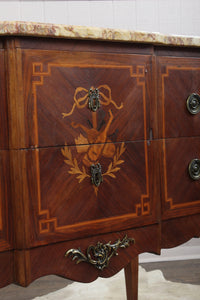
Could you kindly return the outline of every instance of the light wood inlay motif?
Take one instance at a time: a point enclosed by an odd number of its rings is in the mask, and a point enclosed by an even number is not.
[[[45,73],[43,67],[43,63],[32,63],[33,69],[32,75],[38,79],[32,82],[32,89],[34,105],[34,110],[35,144],[36,149],[38,146],[39,142],[38,119],[37,118],[37,86],[42,86],[44,83],[44,77],[51,76],[52,68],[57,67],[67,68],[68,67],[91,68],[125,69],[129,71],[130,77],[136,78],[137,85],[141,87],[142,91],[143,98],[144,134],[144,144],[146,179],[146,194],[141,195],[140,203],[135,205],[135,212],[121,216],[109,217],[109,220],[115,224],[123,218],[131,219],[140,216],[145,216],[150,214],[149,189],[149,177],[148,162],[147,139],[146,109],[146,100],[145,73],[145,66],[141,65],[136,65],[136,72],[133,71],[133,67],[129,65],[120,65],[86,64],[63,64],[49,63],[47,66],[47,70]],[[38,215],[46,219],[39,219],[39,231],[41,234],[48,233],[53,230],[50,227],[52,223],[55,232],[65,232],[65,229],[74,231],[81,226],[84,227],[85,222],[78,223],[78,224],[59,226],[57,218],[51,216],[49,210],[42,208],[41,190],[40,183],[40,168],[39,151],[37,148],[35,152],[35,159],[37,170],[37,182],[38,204]],[[73,113],[79,103],[76,101],[70,112],[61,112],[61,117],[65,117]],[[100,219],[98,220],[90,221],[91,226],[97,226],[104,223],[107,219]],[[96,119],[93,113],[94,126],[96,126]],[[66,156],[66,153],[63,149],[63,155]],[[122,108],[123,104],[117,109]],[[110,100],[111,104],[113,101],[111,98]],[[110,117],[112,117],[112,113],[110,113]],[[87,105],[84,102],[83,106]],[[76,92],[74,98],[76,99]],[[87,145],[83,147],[88,147]]]
[[[111,106],[108,112],[109,116],[108,122],[103,129],[98,130],[97,125],[97,118],[98,116],[97,111],[91,111],[92,117],[92,128],[86,127],[81,124],[76,124],[72,121],[71,126],[74,128],[83,128],[85,136],[81,134],[75,139],[76,149],[78,153],[82,152],[85,154],[82,161],[82,165],[80,168],[76,158],[73,158],[72,154],[66,143],[64,148],[61,151],[63,155],[67,160],[65,158],[65,162],[71,169],[67,172],[70,174],[76,175],[76,177],[80,183],[86,178],[92,175],[87,173],[85,168],[98,163],[102,156],[112,158],[112,161],[109,165],[106,172],[103,172],[102,176],[109,176],[116,179],[116,175],[114,173],[118,172],[121,168],[121,164],[125,162],[120,158],[126,149],[123,142],[118,148],[114,145],[108,137],[110,126],[113,120],[114,116],[112,110],[112,105],[117,109],[123,109],[123,103],[118,107],[116,103],[112,98],[111,90],[108,85],[104,84],[96,88],[98,89],[100,98],[99,101],[102,106]],[[69,113],[62,113],[63,118],[67,117],[73,114],[75,108],[80,109],[87,109],[88,103],[88,96],[89,90],[82,87],[78,87],[75,91],[74,98],[74,103],[72,109]],[[98,192],[98,187],[94,185],[93,186],[96,197]],[[78,93],[84,91],[85,95],[78,98]],[[104,92],[104,91],[108,93],[108,98]],[[79,144],[85,145],[79,148]],[[93,91],[94,87],[91,88]]]

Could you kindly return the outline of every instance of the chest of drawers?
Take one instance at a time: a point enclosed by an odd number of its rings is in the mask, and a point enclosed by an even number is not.
[[[50,274],[56,274],[70,279],[86,282],[94,281],[98,276],[109,277],[125,267],[128,299],[137,299],[136,285],[137,255],[143,252],[151,252],[159,254],[161,248],[175,247],[200,233],[200,182],[199,121],[198,106],[200,102],[200,55],[198,47],[180,47],[147,42],[140,43],[111,41],[86,40],[79,37],[75,40],[62,36],[58,39],[53,39],[53,33],[48,34],[49,38],[30,37],[30,29],[25,38],[12,32],[12,36],[2,36],[0,43],[0,86],[1,108],[0,116],[1,132],[0,138],[1,172],[1,228],[0,259],[2,265],[1,286],[14,282],[26,286],[38,277]]]

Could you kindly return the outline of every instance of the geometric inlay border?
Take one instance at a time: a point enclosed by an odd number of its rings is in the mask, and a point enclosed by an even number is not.
[[[51,72],[52,68],[57,67],[62,67],[97,68],[123,69],[127,69],[130,73],[130,77],[135,77],[138,86],[142,87],[143,97],[143,102],[144,124],[144,143],[146,179],[146,194],[141,195],[140,203],[135,206],[135,212],[122,216],[124,217],[131,218],[135,218],[139,216],[144,216],[150,214],[149,187],[149,171],[148,164],[147,135],[146,112],[146,98],[145,75],[145,65],[136,65],[136,73],[133,72],[133,66],[129,65],[107,65],[99,64],[101,65],[90,64],[63,64],[49,63],[47,66],[47,71],[44,71],[43,64],[42,62],[37,62],[32,64],[32,75],[38,79],[32,81],[32,90],[34,105],[34,124],[35,140],[34,144],[36,145],[35,156],[36,167],[37,177],[37,188],[38,210],[38,214],[44,218],[39,220],[39,231],[41,234],[50,232],[50,224],[53,228],[53,232],[64,232],[68,228],[73,226],[69,225],[59,226],[57,218],[50,216],[50,213],[48,209],[42,209],[41,200],[40,177],[40,169],[39,154],[39,150],[37,149],[39,141],[38,123],[37,114],[37,86],[42,86],[44,83],[44,77],[51,76]],[[100,224],[105,222],[105,219],[94,220],[94,223],[98,223]],[[109,220],[119,220],[123,217],[118,216],[116,217],[110,217]]]
[[[163,158],[164,168],[164,188],[165,202],[169,204],[170,208],[170,210],[174,210],[174,209],[190,207],[200,204],[200,200],[196,200],[196,201],[179,204],[174,204],[173,198],[172,198],[168,196],[167,185],[167,180],[166,155],[166,151],[165,132],[165,84],[164,82],[167,77],[169,77],[169,71],[172,70],[196,70],[194,71],[200,70],[200,68],[183,67],[179,67],[171,66],[167,65],[169,66],[166,66],[166,72],[162,74],[162,119],[163,121],[162,126],[163,146],[163,154],[164,160]]]

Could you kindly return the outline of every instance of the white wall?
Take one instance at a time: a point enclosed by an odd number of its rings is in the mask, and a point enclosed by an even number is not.
[[[195,35],[200,36],[200,0],[121,0],[89,1],[81,0],[77,1],[55,0],[10,0],[4,1],[0,0],[0,21],[13,20],[43,22],[63,24],[80,25],[104,27],[128,29],[131,30],[159,32],[167,34]],[[177,248],[170,250],[163,250],[160,258],[157,256],[144,254],[140,256],[140,261],[150,261],[177,259],[200,258],[200,239],[194,239],[189,242]]]
[[[16,20],[29,21],[46,22],[67,24],[78,25],[97,26],[101,27],[120,28],[143,31],[151,31],[171,34],[192,35],[196,35],[200,36],[200,0],[119,0],[91,1],[79,0],[80,1],[52,0],[0,0],[0,20]]]

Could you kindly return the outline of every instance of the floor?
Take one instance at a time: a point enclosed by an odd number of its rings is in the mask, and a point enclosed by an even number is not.
[[[200,260],[189,260],[185,261],[181,261],[161,262],[149,263],[141,264],[142,267],[147,271],[151,271],[156,269],[160,269],[162,272],[166,280],[177,282],[193,284],[200,285]]]
[[[7,300],[31,300],[38,296],[42,296],[49,293],[65,287],[66,285],[72,282],[58,276],[50,275],[52,276],[47,276],[39,279],[33,282],[29,287],[25,288],[15,285],[10,285],[4,288],[0,289],[0,299]],[[200,260],[190,260],[186,261],[161,262],[157,263],[147,263],[140,265],[148,271],[158,269],[162,270],[164,276],[166,280],[177,282],[188,283],[193,284],[200,285]]]

